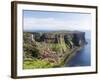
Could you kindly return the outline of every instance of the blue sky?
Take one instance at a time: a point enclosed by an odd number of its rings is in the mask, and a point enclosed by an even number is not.
[[[47,11],[49,12],[45,11],[32,11],[24,10],[23,12],[23,16],[24,24],[23,22],[24,28],[23,28],[25,31],[30,30],[90,30],[92,25],[90,24],[92,24],[91,19],[91,14],[87,13],[89,14],[83,13],[67,12],[55,12]]]

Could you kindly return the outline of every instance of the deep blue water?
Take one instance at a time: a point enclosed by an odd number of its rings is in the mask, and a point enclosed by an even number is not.
[[[72,56],[72,60],[71,58],[68,63],[65,63],[65,66],[71,67],[76,66],[91,66],[91,40],[89,39],[90,35],[87,39],[86,37],[86,42],[87,40],[88,44],[86,44],[84,48],[77,52],[73,58]],[[88,34],[87,33],[87,35],[88,35]],[[66,66],[66,64],[67,64],[67,65]]]

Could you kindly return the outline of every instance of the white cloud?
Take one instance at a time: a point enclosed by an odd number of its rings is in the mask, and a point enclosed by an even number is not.
[[[91,24],[91,20],[81,19],[83,20],[79,19],[81,20],[70,20],[64,19],[66,20],[60,20],[53,18],[39,18],[25,17],[24,20],[24,30],[89,30],[91,27],[90,28]]]

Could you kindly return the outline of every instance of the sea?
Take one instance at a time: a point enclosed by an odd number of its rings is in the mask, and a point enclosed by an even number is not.
[[[65,62],[65,67],[73,67],[77,66],[75,67],[82,66],[91,66],[91,32],[89,31],[85,31],[85,37],[87,44],[83,47],[85,48],[83,48],[79,51],[67,62]]]

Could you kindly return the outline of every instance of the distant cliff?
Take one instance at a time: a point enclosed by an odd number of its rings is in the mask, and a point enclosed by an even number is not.
[[[68,41],[70,45],[73,46],[80,46],[85,44],[86,43],[85,36],[85,32],[73,31],[69,31],[67,32],[32,32],[34,33],[30,32],[29,35],[30,33],[29,37],[31,41],[34,40],[38,42],[42,42],[51,43],[57,43],[61,42],[61,37],[67,45]],[[72,43],[73,44],[70,43],[71,41]],[[26,33],[27,35],[27,32]]]
[[[74,52],[77,52],[82,47],[86,44],[85,36],[85,32],[75,31],[54,31],[50,32],[24,32],[23,36],[24,42],[24,59],[31,58],[35,58],[33,57],[40,59],[47,60],[51,63],[55,63],[55,65],[58,65],[71,54]]]

